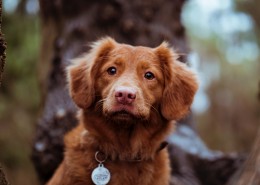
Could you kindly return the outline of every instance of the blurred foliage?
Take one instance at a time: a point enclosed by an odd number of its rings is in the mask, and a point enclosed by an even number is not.
[[[14,14],[4,14],[2,27],[7,43],[7,58],[6,65],[3,77],[3,83],[0,92],[0,144],[1,148],[0,157],[0,163],[2,163],[7,174],[7,177],[11,184],[24,185],[33,184],[37,184],[35,173],[32,165],[30,159],[31,142],[33,137],[34,127],[39,109],[39,92],[36,67],[39,50],[39,37],[40,39],[39,22],[37,16],[31,16],[12,13]]]
[[[235,1],[227,0],[225,5],[214,12],[210,17],[201,19],[209,21],[203,24],[197,19],[191,20],[191,18],[186,20],[187,34],[190,42],[191,48],[198,55],[197,63],[197,67],[202,85],[209,102],[206,111],[194,115],[198,130],[203,139],[210,148],[230,152],[249,152],[253,144],[258,129],[260,124],[260,108],[257,96],[259,90],[258,85],[260,81],[259,47],[260,33],[260,18],[259,14],[260,10],[259,1],[243,1],[245,0]],[[190,1],[190,3],[195,3],[188,6],[186,11],[194,11],[194,5],[200,0]],[[194,13],[199,13],[197,9],[197,12],[187,13],[194,17]],[[212,1],[219,5],[222,2],[216,1]]]

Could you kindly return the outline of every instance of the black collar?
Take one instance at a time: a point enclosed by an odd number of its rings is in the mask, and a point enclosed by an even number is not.
[[[128,162],[141,162],[145,160],[143,159],[142,159],[141,155],[138,156],[132,159],[121,160],[121,161]],[[168,142],[164,141],[160,144],[160,145],[156,151],[156,155],[157,154],[161,151],[168,146]],[[114,160],[113,160],[108,156],[107,156],[102,152],[100,152],[101,158],[108,159],[112,161],[116,161]]]

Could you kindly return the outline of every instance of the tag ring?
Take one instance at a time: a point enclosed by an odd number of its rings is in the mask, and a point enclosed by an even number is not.
[[[105,154],[99,151],[98,150],[95,154],[95,157],[96,161],[100,163],[100,164],[106,161],[107,157]],[[106,157],[102,160],[101,158],[101,161],[98,157],[99,154],[104,154],[102,155]]]

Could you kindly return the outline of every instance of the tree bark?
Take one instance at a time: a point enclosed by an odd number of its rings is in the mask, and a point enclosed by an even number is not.
[[[6,43],[4,37],[2,33],[2,0],[0,0],[0,86],[1,88],[2,79],[2,75],[4,71],[5,62],[6,54],[5,52],[6,48]]]
[[[1,88],[2,76],[3,71],[4,73],[4,69],[6,54],[5,52],[6,48],[6,43],[4,39],[4,37],[2,33],[2,0],[0,0],[0,86]],[[3,185],[7,185],[9,184],[7,180],[6,179],[4,172],[0,164],[0,184]]]
[[[3,170],[0,164],[0,185],[9,185],[9,184],[6,178]]]
[[[77,109],[69,96],[66,86],[66,81],[65,68],[68,64],[69,60],[88,50],[86,46],[88,43],[106,35],[114,37],[117,41],[134,45],[143,45],[153,47],[159,45],[162,41],[167,40],[180,53],[188,53],[187,43],[185,37],[185,31],[180,19],[182,6],[185,0],[157,0],[145,1],[135,0],[130,1],[122,0],[101,1],[69,0],[40,0],[42,27],[42,40],[40,62],[40,72],[43,95],[43,106],[42,115],[37,123],[36,134],[33,147],[32,158],[40,179],[42,183],[46,182],[52,175],[54,171],[63,158],[63,135],[77,124],[75,116]],[[236,170],[243,160],[242,158],[216,153],[207,149],[196,133],[191,128],[192,119],[191,117],[180,123],[175,134],[169,138],[172,170],[172,180],[171,184],[180,185],[200,185],[204,184],[221,185],[225,184],[229,178]],[[199,153],[192,153],[189,146],[193,146]],[[180,61],[185,62],[186,60],[185,55],[181,55]],[[190,144],[186,146],[182,145],[184,139]],[[211,177],[212,183],[207,179],[207,175]],[[221,165],[217,167],[216,163]],[[205,151],[208,155],[204,155]],[[223,173],[223,168],[226,168]]]

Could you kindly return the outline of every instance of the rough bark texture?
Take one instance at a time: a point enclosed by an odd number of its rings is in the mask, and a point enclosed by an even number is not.
[[[9,185],[8,181],[7,181],[3,170],[0,164],[0,185]]]
[[[2,0],[0,2],[0,87],[1,85],[2,79],[2,75],[4,71],[5,60],[6,56],[5,49],[6,51],[6,43],[4,39],[4,37],[2,33],[2,26],[1,28],[2,22]]]
[[[42,115],[38,121],[32,154],[33,161],[41,182],[46,182],[51,176],[63,157],[63,135],[77,124],[75,114],[77,110],[70,98],[66,86],[65,68],[68,64],[69,60],[88,50],[87,44],[90,42],[107,35],[114,37],[118,42],[122,42],[134,45],[157,46],[164,40],[169,41],[179,53],[188,53],[185,37],[185,31],[180,21],[181,10],[185,0],[143,0],[145,1],[135,0],[130,1],[122,0],[113,0],[109,1],[101,0],[97,1],[91,0],[76,0],[72,1],[68,0],[40,0],[42,24],[42,41],[40,63],[40,75],[43,94],[43,106]],[[172,172],[172,180],[171,184],[180,185],[223,185],[236,170],[243,160],[243,158],[232,156],[227,156],[223,154],[209,151],[197,135],[191,128],[191,124],[186,124],[192,119],[186,119],[184,123],[180,123],[184,127],[178,126],[175,134],[169,138],[171,156]],[[185,62],[183,55],[180,60]],[[192,148],[198,153],[189,150]]]
[[[6,49],[6,43],[3,36],[2,31],[2,0],[0,0],[0,88],[1,86],[2,74],[4,70],[4,67],[6,55],[5,51]],[[9,184],[7,180],[6,179],[4,172],[0,164],[0,185],[7,185]]]

